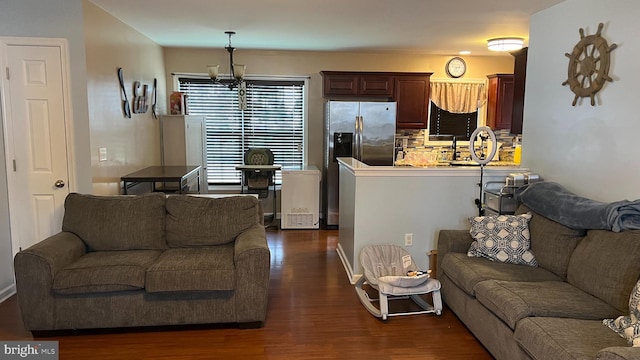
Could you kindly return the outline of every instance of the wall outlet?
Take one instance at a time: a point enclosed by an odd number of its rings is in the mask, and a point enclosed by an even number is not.
[[[411,233],[406,233],[404,236],[405,242],[405,246],[412,246],[413,238],[413,234]]]

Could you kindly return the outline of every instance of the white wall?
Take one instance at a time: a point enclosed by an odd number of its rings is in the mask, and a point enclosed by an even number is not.
[[[160,149],[159,120],[153,119],[150,107],[146,113],[135,114],[129,119],[123,116],[121,104],[121,94],[116,69],[122,66],[125,86],[131,104],[133,96],[133,81],[139,81],[141,85],[148,85],[150,97],[154,78],[158,78],[157,114],[165,114],[165,79],[163,49],[158,45],[129,26],[123,23],[89,1],[84,0],[84,27],[86,43],[88,108],[90,117],[92,178],[92,193],[98,195],[115,195],[121,192],[120,177],[126,174],[151,165],[160,165]],[[99,148],[107,148],[107,161],[99,161]]]
[[[77,191],[87,192],[91,191],[88,112],[87,105],[85,50],[83,29],[82,0],[1,0],[0,5],[0,36],[7,37],[43,37],[64,38],[68,39],[70,67],[72,107],[74,126],[74,144],[76,156],[76,169],[78,176]],[[0,141],[0,301],[5,291],[13,286],[13,275],[11,243],[9,228],[9,218],[7,196],[5,156],[3,140]]]
[[[639,28],[637,16],[640,12],[640,2],[633,0],[604,1],[600,0],[568,0],[551,8],[534,15],[531,20],[523,132],[523,165],[540,173],[545,179],[558,182],[579,195],[606,202],[624,199],[634,200],[640,198],[640,172],[638,160],[637,138],[640,133],[640,120],[635,109],[638,102],[640,73],[637,69],[637,62],[640,57],[640,39],[637,35]],[[605,25],[601,35],[611,44],[615,43],[619,47],[611,52],[611,65],[609,75],[615,80],[606,84],[596,97],[597,105],[591,107],[589,98],[583,99],[581,104],[571,106],[574,96],[567,86],[560,85],[567,79],[568,58],[564,54],[572,51],[575,44],[580,40],[579,29],[584,27],[585,35],[595,34],[601,21]]]

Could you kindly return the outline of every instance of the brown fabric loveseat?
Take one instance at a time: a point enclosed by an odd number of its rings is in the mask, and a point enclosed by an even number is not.
[[[627,341],[602,323],[602,319],[614,319],[622,315],[628,315],[630,295],[640,276],[640,231],[634,230],[619,232],[600,230],[578,230],[569,228],[531,211],[532,215],[529,225],[531,251],[539,262],[537,267],[494,262],[483,258],[466,256],[473,239],[468,230],[440,230],[438,242],[438,279],[442,282],[442,299],[496,359],[518,360],[523,359],[553,360],[602,359],[640,359],[640,348],[630,346]],[[529,209],[522,205],[516,213],[527,213]]]
[[[260,202],[253,197],[240,196],[215,199],[178,195],[166,197],[162,192],[136,196],[94,196],[71,193],[66,200],[62,231],[17,254],[14,260],[18,301],[26,329],[33,331],[220,323],[262,325],[266,317],[270,264],[270,253],[267,245]]]

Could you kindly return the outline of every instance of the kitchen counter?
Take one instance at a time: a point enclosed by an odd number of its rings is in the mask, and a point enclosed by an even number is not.
[[[370,166],[353,158],[338,158],[338,163],[357,176],[398,176],[402,177],[411,176],[452,176],[456,177],[461,176],[479,176],[481,167],[477,164],[466,166],[453,166],[448,163],[441,163],[429,165],[416,166],[412,165],[380,166]],[[508,174],[516,172],[524,172],[529,170],[510,162],[493,162],[484,167],[484,173],[493,176],[500,176],[504,179]]]
[[[426,164],[415,164],[403,162],[396,162],[395,167],[417,167],[421,168],[436,167],[462,166],[471,166],[478,167],[481,165],[473,161],[442,161],[434,163]],[[519,165],[513,162],[503,161],[493,161],[485,165],[487,167],[519,167]]]
[[[338,158],[339,168],[339,235],[338,252],[351,282],[356,282],[362,271],[359,261],[359,254],[363,247],[370,244],[393,244],[405,247],[422,269],[428,269],[427,252],[436,248],[437,237],[440,229],[469,229],[468,217],[478,216],[478,210],[474,200],[480,197],[480,188],[481,166],[431,166],[423,167],[401,166],[370,166],[352,158]],[[527,169],[513,166],[484,166],[482,182],[495,181],[504,181],[510,173],[527,171]],[[412,234],[413,241],[410,246],[405,245],[405,234]]]

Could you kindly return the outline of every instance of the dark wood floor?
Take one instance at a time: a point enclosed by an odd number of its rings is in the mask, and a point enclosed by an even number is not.
[[[268,231],[272,262],[268,317],[263,328],[246,330],[229,327],[189,328],[63,335],[42,340],[57,340],[60,344],[60,359],[110,359],[379,359],[492,359],[491,355],[484,349],[457,318],[446,308],[441,316],[421,315],[394,317],[384,322],[370,315],[360,303],[337,255],[338,231],[289,230],[279,231]],[[0,340],[32,339],[31,333],[27,332],[22,325],[15,296],[0,305]]]

